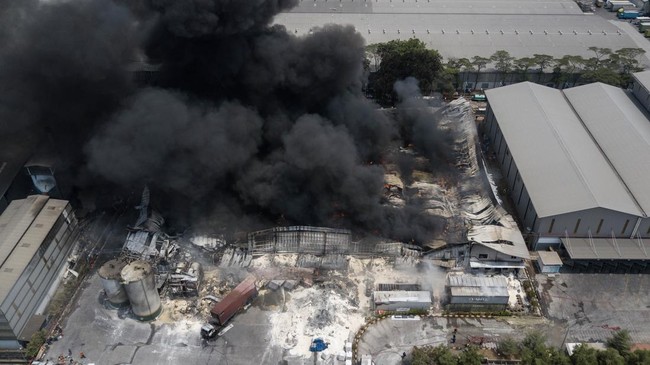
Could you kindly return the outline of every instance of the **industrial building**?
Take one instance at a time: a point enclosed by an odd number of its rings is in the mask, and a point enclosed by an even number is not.
[[[508,283],[506,278],[501,276],[492,277],[484,276],[458,275],[450,275],[448,278],[447,288],[449,300],[447,307],[448,310],[466,312],[499,311],[507,309],[509,301]]]
[[[541,273],[559,273],[563,264],[561,259],[557,252],[553,251],[538,251],[537,267]]]
[[[526,82],[486,91],[488,107],[484,129],[501,169],[530,248],[534,250],[543,250],[551,246],[562,249],[561,253],[566,256],[565,265],[601,270],[646,270],[650,261],[650,190],[646,187],[650,177],[650,123],[647,110],[641,105],[648,105],[650,80],[647,72],[634,74],[635,84],[632,92],[600,83],[596,83],[563,90],[558,90]]]
[[[39,330],[45,319],[43,315],[56,286],[68,264],[67,259],[76,241],[77,221],[68,201],[53,199],[43,195],[34,195],[21,200],[13,200],[0,217],[0,271],[2,275],[0,282],[0,348],[10,349],[20,348],[21,342],[29,341],[33,333]]]
[[[470,243],[470,257],[469,266],[473,269],[523,269],[525,266],[525,262],[530,256],[523,237],[520,231],[515,228],[510,228],[494,225],[483,225],[470,228],[467,235]]]
[[[638,30],[626,22],[611,22],[601,17],[583,13],[576,2],[569,0],[502,0],[486,2],[481,0],[458,1],[438,0],[343,0],[334,2],[325,0],[302,1],[291,11],[279,14],[274,19],[275,23],[285,26],[290,33],[300,36],[311,34],[313,28],[332,23],[344,25],[352,25],[368,44],[414,38],[422,40],[429,48],[438,50],[445,59],[479,56],[489,57],[499,50],[507,50],[514,58],[531,57],[535,54],[548,54],[558,59],[566,55],[578,55],[588,58],[594,55],[588,48],[593,46],[615,50],[628,47],[650,48],[642,37],[639,41]],[[646,65],[650,62],[646,56],[640,56],[641,63]],[[486,84],[491,85],[490,81],[485,80]]]
[[[392,291],[375,291],[373,294],[373,299],[374,309],[380,311],[386,311],[407,312],[411,310],[427,310],[432,306],[431,292],[427,291],[413,291],[396,290]]]

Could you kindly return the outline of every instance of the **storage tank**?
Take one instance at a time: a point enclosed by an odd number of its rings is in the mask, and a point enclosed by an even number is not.
[[[107,262],[100,268],[98,272],[109,304],[115,307],[123,307],[128,305],[129,301],[121,281],[121,270],[128,264],[125,260],[114,259]]]
[[[134,261],[124,267],[121,272],[122,281],[133,312],[136,318],[143,321],[155,319],[160,313],[162,309],[160,298],[155,283],[154,273],[151,265],[145,261]]]

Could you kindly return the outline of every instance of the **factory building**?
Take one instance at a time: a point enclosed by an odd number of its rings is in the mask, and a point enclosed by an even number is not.
[[[43,314],[62,272],[67,266],[67,260],[76,238],[77,221],[68,202],[64,200],[53,199],[43,195],[32,195],[25,199],[12,201],[0,217],[0,269],[2,280],[0,280],[0,348],[11,349],[19,348],[22,341],[29,341],[33,333],[39,330],[45,319]]]
[[[447,289],[449,300],[447,309],[452,311],[471,312],[498,311],[507,309],[509,300],[508,285],[507,278],[500,276],[495,277],[462,275],[450,275],[448,278]]]
[[[557,252],[553,251],[537,251],[538,258],[536,262],[537,262],[537,267],[541,273],[559,273],[562,266],[562,261]]]
[[[406,312],[413,310],[427,310],[432,306],[431,292],[427,291],[413,291],[395,290],[393,291],[375,291],[373,294],[373,301],[375,310],[387,311]]]
[[[646,71],[635,75],[634,93],[600,83],[596,83],[563,90],[558,90],[526,82],[487,91],[488,107],[484,129],[501,169],[531,250],[543,250],[549,247],[562,248],[560,253],[566,256],[565,264],[596,271],[618,270],[641,271],[648,269],[650,259],[650,191],[646,188],[650,177],[650,123],[646,109],[641,105],[648,105],[650,77]]]
[[[516,270],[525,268],[525,260],[530,258],[524,239],[520,231],[515,228],[510,228],[494,225],[483,225],[470,228],[467,235],[470,243],[470,255],[469,264],[471,269],[495,269]]]

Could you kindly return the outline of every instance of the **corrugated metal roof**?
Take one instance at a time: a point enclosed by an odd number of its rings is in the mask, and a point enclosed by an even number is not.
[[[453,287],[507,287],[508,283],[507,279],[502,276],[484,276],[462,275],[448,275],[448,286]]]
[[[579,55],[585,57],[593,57],[593,52],[587,49],[592,46],[616,50],[627,47],[643,47],[625,32],[639,32],[627,24],[620,27],[599,16],[580,14],[574,15],[532,14],[532,9],[522,9],[522,14],[509,14],[499,6],[494,8],[500,14],[486,14],[484,8],[464,8],[458,13],[443,13],[436,8],[437,14],[415,11],[407,14],[401,13],[402,1],[393,1],[391,13],[342,13],[339,9],[325,13],[321,12],[307,13],[280,13],[274,19],[274,23],[284,25],[290,33],[300,36],[309,34],[312,28],[332,23],[354,26],[368,44],[383,42],[399,39],[406,40],[415,37],[423,41],[429,48],[436,49],[445,58],[455,58],[479,56],[489,57],[499,50],[507,50],[512,56],[517,58],[539,54],[547,54],[557,58],[567,55]],[[647,56],[640,56],[641,64],[649,64]],[[454,7],[457,1],[449,1],[447,7]],[[338,3],[330,2],[331,8],[338,8]]]
[[[636,203],[589,134],[561,91],[527,82],[485,91],[489,102],[537,213],[539,217],[544,217],[600,207],[639,216],[644,215]]]
[[[506,287],[451,287],[450,290],[451,295],[455,297],[464,296],[479,296],[502,297],[509,297],[509,293]]]
[[[465,0],[461,1],[439,0],[401,0],[364,0],[342,0],[335,2],[324,0],[316,0],[312,1],[300,1],[296,7],[291,10],[292,13],[359,13],[368,14],[387,13],[392,14],[396,13],[407,14],[435,13],[440,14],[464,14],[468,13],[477,14],[556,14],[560,15],[573,14],[583,14],[577,4],[569,0],[544,0],[540,1],[510,0],[496,0],[488,2],[480,0]]]
[[[0,301],[1,303],[22,273],[69,202],[62,200],[50,199],[46,196],[39,195],[20,200],[13,201],[5,212],[0,217],[0,226],[6,222],[7,226],[0,228],[0,257],[4,257],[0,269],[2,277],[0,281]]]
[[[595,83],[565,90],[564,92],[567,97],[598,145],[646,215],[650,212],[650,190],[647,185],[650,180],[650,122],[640,107],[632,100],[633,96],[620,88],[600,83]]]
[[[467,234],[469,240],[490,248],[507,255],[519,257],[525,259],[529,259],[530,257],[526,244],[521,233],[518,229],[514,229],[493,225],[485,225],[481,226],[474,226],[470,228]]]
[[[431,303],[431,293],[428,291],[375,291],[373,294],[374,302],[377,303],[404,302],[412,302],[427,303]]]
[[[615,260],[619,259],[628,260],[639,260],[650,259],[650,240],[644,239],[600,239],[578,238],[562,238],[561,240],[571,259],[594,259]]]

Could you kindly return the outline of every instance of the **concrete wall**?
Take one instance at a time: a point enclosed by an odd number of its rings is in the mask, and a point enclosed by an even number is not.
[[[67,260],[76,238],[76,232],[77,222],[69,204],[58,219],[42,244],[4,300],[0,305],[0,314],[3,315],[9,325],[10,332],[3,328],[0,320],[0,340],[12,341],[19,335],[31,317],[36,314],[36,310],[42,303],[63,265],[67,265]]]
[[[393,302],[391,303],[375,304],[375,310],[396,311],[402,311],[406,312],[411,309],[424,310],[428,310],[432,304],[429,302]]]
[[[635,81],[632,88],[633,93],[637,100],[644,106],[646,110],[650,112],[650,91],[646,89],[643,85],[635,80]]]
[[[543,273],[559,273],[561,266],[559,265],[543,265],[540,260],[537,260],[537,266],[540,272]]]

